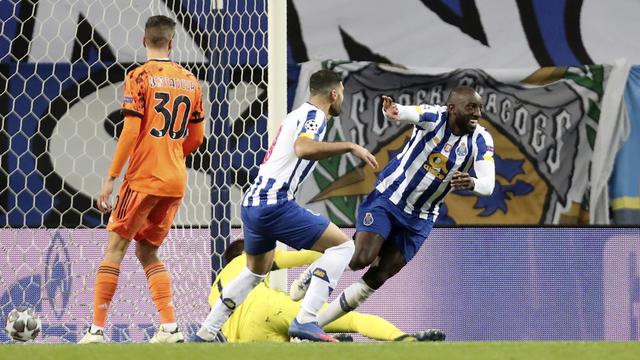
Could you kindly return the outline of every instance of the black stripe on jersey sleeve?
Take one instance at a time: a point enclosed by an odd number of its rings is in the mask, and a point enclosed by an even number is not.
[[[142,118],[145,116],[143,114],[133,110],[127,109],[121,109],[121,112],[123,116],[132,116]]]
[[[196,118],[198,119],[193,119],[188,122],[190,123],[199,123],[205,120],[203,119],[205,118]]]

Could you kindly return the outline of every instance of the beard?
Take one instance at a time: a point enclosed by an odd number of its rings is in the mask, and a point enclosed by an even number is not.
[[[472,134],[475,130],[476,127],[479,120],[475,115],[471,114],[465,114],[458,112],[456,114],[456,124],[460,129],[464,131],[468,134]]]
[[[328,112],[330,116],[339,116],[341,112],[341,104],[339,105],[334,103],[330,105],[329,110]]]

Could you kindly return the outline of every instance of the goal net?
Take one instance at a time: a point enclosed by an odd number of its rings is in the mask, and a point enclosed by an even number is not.
[[[43,330],[38,340],[46,342],[76,342],[91,322],[95,274],[106,245],[107,234],[104,228],[107,218],[98,212],[94,203],[114,152],[122,122],[122,87],[125,74],[147,60],[142,41],[144,23],[150,15],[166,15],[178,21],[171,58],[195,73],[202,85],[207,115],[206,140],[196,153],[187,159],[188,189],[172,229],[160,252],[172,276],[176,311],[180,327],[190,334],[208,312],[207,298],[212,277],[222,264],[221,255],[229,241],[239,233],[239,198],[257,171],[257,164],[268,144],[266,111],[267,87],[267,0],[115,0],[107,2],[84,0],[8,0],[0,2],[0,70],[2,128],[0,134],[1,177],[0,181],[0,316],[4,322],[7,314],[17,305],[33,306],[43,321]],[[118,288],[109,312],[105,334],[112,341],[144,341],[152,336],[159,323],[147,286],[146,279],[131,247],[122,265]],[[0,331],[0,343],[10,340]]]

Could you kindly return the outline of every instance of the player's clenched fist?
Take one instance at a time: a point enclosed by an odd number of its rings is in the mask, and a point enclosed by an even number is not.
[[[464,173],[456,170],[451,181],[452,190],[456,191],[463,190],[473,190],[475,185],[474,180],[468,173]]]

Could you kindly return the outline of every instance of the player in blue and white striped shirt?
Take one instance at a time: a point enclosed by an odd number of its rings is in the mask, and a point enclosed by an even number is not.
[[[326,130],[326,122],[324,112],[311,103],[307,102],[289,114],[277,133],[276,138],[267,153],[259,170],[258,176],[254,180],[251,186],[245,193],[242,203],[243,207],[252,207],[277,204],[286,200],[294,200],[298,188],[305,178],[310,175],[317,161],[296,156],[294,144],[298,137],[312,140],[316,142],[323,140]]]
[[[380,174],[374,191],[365,198],[358,211],[355,254],[349,265],[352,270],[358,270],[370,265],[379,256],[379,261],[368,269],[360,281],[349,286],[318,318],[319,325],[323,326],[357,307],[412,259],[428,236],[438,214],[438,210],[445,196],[452,190],[470,190],[479,195],[491,195],[495,181],[495,170],[493,158],[493,139],[486,129],[477,123],[481,115],[482,99],[471,87],[461,86],[453,89],[449,95],[446,106],[421,105],[417,106],[402,106],[394,103],[391,98],[383,96],[383,111],[387,120],[408,122],[414,125],[413,134],[400,154],[393,158]],[[291,295],[294,299],[304,293],[308,271],[292,284]],[[476,174],[475,178],[468,173],[472,166]]]
[[[324,217],[313,213],[295,203],[295,195],[301,183],[310,175],[318,160],[350,152],[374,168],[378,166],[375,157],[361,146],[348,142],[322,142],[326,131],[326,114],[333,116],[339,115],[343,98],[344,87],[339,74],[328,70],[320,70],[310,77],[310,100],[289,114],[283,122],[276,137],[266,155],[257,177],[244,196],[241,209],[247,265],[238,277],[227,284],[194,340],[199,341],[220,341],[219,332],[221,327],[235,309],[243,302],[247,295],[272,269],[276,239],[296,249],[310,249],[325,253],[314,264],[310,271],[312,279],[299,313],[289,328],[289,337],[314,341],[337,341],[328,335],[316,324],[317,313],[338,281],[354,252],[354,244],[337,226]]]

